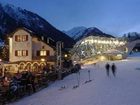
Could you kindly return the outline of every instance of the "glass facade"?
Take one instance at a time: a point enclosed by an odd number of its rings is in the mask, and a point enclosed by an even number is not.
[[[107,51],[114,50],[119,50],[119,51],[123,53],[123,51],[124,53],[126,49],[121,49],[121,51],[120,51],[119,47],[120,49],[123,45],[124,47],[127,42],[125,39],[119,38],[114,38],[102,37],[94,36],[90,36],[85,38],[84,38],[76,43],[74,46],[74,47],[71,51],[72,56],[76,57],[75,58],[79,57],[81,59],[87,58],[97,55],[101,54],[99,55],[101,55],[107,52]]]

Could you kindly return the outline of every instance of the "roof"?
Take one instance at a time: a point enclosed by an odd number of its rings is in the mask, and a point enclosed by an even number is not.
[[[17,32],[19,30],[24,30],[32,35],[35,34],[34,32],[24,27],[19,27],[21,28],[17,28],[16,30],[9,34],[9,37],[12,37],[16,31]]]
[[[19,30],[23,30],[29,33],[31,34],[29,35],[36,37],[40,40],[44,42],[48,45],[54,49],[55,49],[55,45],[53,44],[47,43],[47,38],[45,37],[46,38],[42,38],[45,40],[42,40],[41,36],[42,37],[41,35],[38,35],[34,32],[24,27],[20,27],[22,28],[17,28],[17,29],[8,35],[11,37],[15,34],[13,33],[15,33]],[[39,36],[40,36],[40,37],[39,38]],[[43,36],[43,37],[44,37],[45,36]],[[49,38],[49,37],[48,36],[48,38]]]

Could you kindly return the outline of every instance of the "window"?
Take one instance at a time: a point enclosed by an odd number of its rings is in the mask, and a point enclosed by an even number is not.
[[[47,51],[44,50],[40,51],[40,56],[46,56],[46,52]]]
[[[51,51],[47,50],[47,56],[50,56],[50,52]]]
[[[28,56],[28,51],[26,50],[16,50],[15,52],[15,56],[20,56],[18,57],[24,56]]]
[[[22,35],[22,41],[28,41],[28,35]]]
[[[28,35],[16,35],[15,37],[15,41],[20,42],[28,41]]]
[[[46,46],[42,46],[42,49],[46,48],[44,47]]]
[[[37,51],[36,55],[39,56],[40,56],[40,51]]]
[[[16,50],[15,52],[15,56],[22,56],[22,51],[20,50]]]
[[[28,56],[28,51],[26,50],[22,50],[22,56]]]
[[[37,56],[50,56],[50,51],[48,50],[38,50],[37,52]]]

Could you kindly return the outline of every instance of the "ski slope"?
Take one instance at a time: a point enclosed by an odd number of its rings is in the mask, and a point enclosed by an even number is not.
[[[80,70],[80,75],[75,73],[68,76],[62,80],[58,81],[55,82],[45,89],[42,90],[30,96],[24,98],[16,102],[9,104],[10,105],[140,105],[140,59],[134,59],[136,58],[132,59],[131,59],[119,61],[114,61],[117,67],[117,72],[116,77],[113,77],[112,73],[110,71],[110,75],[111,76],[107,77],[105,67],[106,62],[101,62],[96,65],[87,65],[83,66],[81,72]],[[91,78],[92,81],[85,84],[85,81],[89,80],[88,71],[89,70],[90,70]],[[74,86],[78,84],[78,80],[76,79],[80,79],[80,84],[78,88],[73,89],[73,85]],[[110,61],[107,63],[111,64],[114,63]],[[62,88],[60,87],[65,87],[66,88]]]

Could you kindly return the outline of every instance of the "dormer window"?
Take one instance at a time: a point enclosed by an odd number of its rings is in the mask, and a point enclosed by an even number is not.
[[[20,42],[28,41],[28,35],[16,35],[15,37],[15,41]]]
[[[50,44],[54,42],[54,40],[52,38],[48,37],[47,39],[47,43],[51,43]]]

